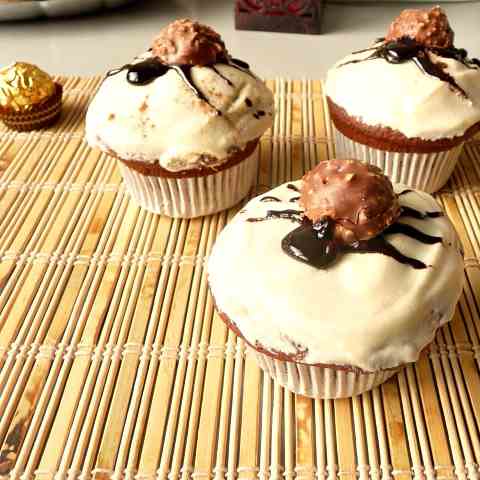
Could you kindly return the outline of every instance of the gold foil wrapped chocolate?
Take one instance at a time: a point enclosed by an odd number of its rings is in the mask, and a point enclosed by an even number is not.
[[[54,95],[56,87],[54,82],[48,74],[36,66],[25,62],[16,62],[6,67],[0,69],[0,108],[18,112],[24,112],[28,111],[34,106],[44,101]]]

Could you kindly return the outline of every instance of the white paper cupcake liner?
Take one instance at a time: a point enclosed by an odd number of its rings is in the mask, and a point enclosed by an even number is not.
[[[117,161],[127,189],[134,200],[142,207],[156,214],[162,214],[176,218],[190,218],[212,214],[231,207],[247,196],[254,182],[258,156],[254,154],[239,163],[216,173],[203,176],[180,178],[170,178],[144,175],[126,165],[122,161]]]
[[[360,160],[378,167],[395,183],[401,183],[416,189],[422,190],[428,193],[432,193],[443,187],[452,173],[455,167],[463,147],[463,143],[447,151],[431,153],[412,153],[390,152],[370,147],[354,141],[344,135],[333,126],[337,158],[348,158]]]
[[[294,393],[314,398],[325,399],[345,398],[357,395],[372,389],[383,383],[397,373],[399,369],[382,371],[370,373],[358,373],[332,368],[307,365],[294,362],[279,360],[248,347],[255,355],[259,366],[268,374],[281,385]]]

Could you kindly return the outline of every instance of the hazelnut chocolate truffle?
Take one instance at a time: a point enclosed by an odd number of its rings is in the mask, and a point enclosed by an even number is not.
[[[117,158],[128,191],[139,204],[152,212],[186,218],[210,214],[238,203],[250,191],[256,170],[256,158],[254,151],[260,137],[273,124],[274,110],[273,95],[264,83],[254,75],[246,63],[231,57],[219,34],[209,27],[185,18],[174,22],[163,29],[153,41],[151,49],[127,65],[109,72],[89,108],[86,120],[86,134],[89,144],[96,147]]]
[[[453,47],[454,33],[450,26],[448,19],[444,11],[440,7],[436,6],[429,10],[411,9],[404,10],[391,24],[385,40],[387,42],[401,41],[406,38],[413,40],[419,44],[428,47],[449,48]]]
[[[251,200],[221,232],[209,258],[207,269],[210,289],[220,316],[252,349],[261,367],[282,384],[296,393],[323,398],[343,397],[358,394],[383,382],[404,365],[417,360],[421,351],[433,340],[436,330],[451,319],[463,285],[463,257],[460,242],[452,225],[432,196],[399,184],[393,184],[376,170],[348,160],[332,160],[320,164],[302,180],[286,183]],[[366,220],[359,213],[371,209],[372,218],[378,218],[370,228],[362,228]],[[359,200],[359,205],[343,205],[349,195]],[[357,239],[352,244],[350,234],[344,235],[346,229]],[[357,176],[356,180],[346,180],[352,173]],[[333,180],[324,184],[325,177]]]
[[[333,160],[328,162],[322,162],[315,168],[304,176],[300,199],[300,203],[304,208],[306,217],[314,223],[330,218],[334,221],[334,237],[343,243],[350,244],[360,240],[367,240],[379,234],[395,221],[400,214],[400,208],[397,196],[390,181],[377,167],[354,161]]]
[[[45,72],[36,66],[25,62],[16,62],[0,70],[0,119],[10,128],[20,131],[28,131],[48,127],[57,121],[61,112],[62,88],[61,84],[57,83]]]
[[[454,168],[464,143],[480,129],[480,60],[469,57],[465,50],[454,46],[454,35],[445,12],[439,6],[428,10],[406,10],[391,24],[384,39],[341,60],[327,73],[326,94],[333,123],[337,155],[358,158],[381,168],[394,180],[432,193],[444,185]]]
[[[228,55],[224,43],[220,35],[208,26],[186,19],[182,19],[176,21],[164,28],[154,40],[152,47],[152,54],[166,65],[188,65],[207,66],[212,64],[226,62]]]

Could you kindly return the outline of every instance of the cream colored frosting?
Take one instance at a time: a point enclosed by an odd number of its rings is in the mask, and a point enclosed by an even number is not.
[[[272,93],[262,81],[246,72],[224,64],[218,64],[214,67],[233,83],[233,87],[210,67],[192,67],[191,74],[195,85],[222,114],[218,115],[216,111],[196,95],[176,70],[172,69],[149,84],[141,86],[129,84],[126,70],[106,78],[88,109],[86,121],[86,136],[90,145],[99,147],[107,152],[112,151],[122,159],[146,162],[157,162],[165,169],[175,171],[196,168],[203,166],[215,166],[225,162],[232,151],[244,148],[248,142],[260,137],[273,123],[274,104]],[[266,112],[262,116],[254,115],[260,111]]]
[[[281,240],[298,225],[287,219],[273,219],[260,222],[246,222],[248,218],[265,216],[267,210],[301,209],[289,200],[298,195],[284,184],[252,200],[220,234],[208,262],[209,283],[218,308],[230,318],[250,344],[260,343],[267,350],[295,354],[300,349],[307,349],[302,363],[313,364],[319,363],[355,366],[367,371],[389,368],[417,360],[422,349],[431,342],[438,327],[451,319],[463,285],[463,260],[457,235],[447,216],[422,220],[404,217],[400,220],[428,234],[442,237],[442,244],[427,245],[401,234],[388,235],[388,241],[404,254],[424,262],[429,267],[417,270],[379,253],[343,254],[329,269],[318,269],[291,258],[281,249]],[[399,196],[400,203],[423,212],[441,210],[433,197],[419,190]],[[279,198],[283,202],[260,202],[266,194]],[[396,192],[406,190],[403,185],[395,185]]]
[[[446,70],[464,90],[468,96],[468,100],[452,90],[447,83],[425,73],[412,61],[396,64],[392,64],[383,59],[377,59],[339,66],[343,63],[368,57],[372,51],[348,55],[327,72],[326,94],[338,105],[344,108],[350,116],[356,117],[367,125],[389,127],[402,133],[409,138],[418,137],[427,140],[435,140],[463,135],[469,127],[480,121],[480,68],[469,68],[456,60],[444,58],[430,53],[433,60],[445,64]]]

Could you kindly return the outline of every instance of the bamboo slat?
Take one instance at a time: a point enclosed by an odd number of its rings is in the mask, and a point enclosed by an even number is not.
[[[0,125],[0,479],[79,479],[198,480],[356,479],[480,479],[480,138],[468,143],[453,177],[436,196],[456,226],[465,248],[466,285],[452,324],[443,327],[429,351],[387,383],[354,399],[318,401],[294,395],[280,387],[261,371],[241,340],[228,330],[216,314],[208,291],[205,263],[217,235],[240,207],[205,218],[181,221],[156,216],[141,210],[128,198],[113,159],[89,148],[84,139],[84,117],[89,101],[101,82],[101,78],[58,77],[65,90],[63,118],[52,130],[17,134]],[[330,123],[320,81],[276,79],[266,82],[274,92],[278,114],[273,128],[263,136],[258,149],[257,185],[251,195],[300,176],[319,161],[334,156]]]

